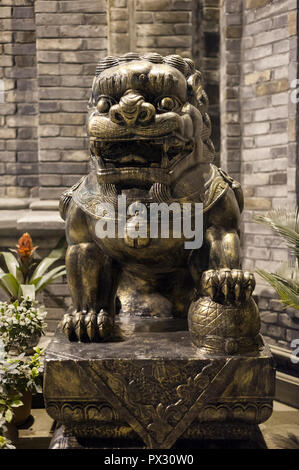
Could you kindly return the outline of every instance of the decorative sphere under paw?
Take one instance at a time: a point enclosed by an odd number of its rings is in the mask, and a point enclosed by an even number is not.
[[[188,315],[188,324],[192,342],[203,351],[208,353],[230,355],[257,351],[259,344],[260,320],[258,307],[252,297],[246,303],[238,305],[217,303],[209,297],[200,297],[199,299],[191,303]]]

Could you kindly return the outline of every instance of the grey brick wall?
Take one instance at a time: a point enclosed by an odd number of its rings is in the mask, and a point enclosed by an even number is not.
[[[230,0],[222,2],[221,15],[221,31],[222,39],[221,62],[221,100],[222,140],[221,163],[225,167],[241,181],[245,194],[245,210],[243,216],[243,234],[242,241],[244,258],[243,267],[254,271],[257,267],[274,272],[280,263],[288,259],[287,250],[278,237],[262,226],[252,222],[252,214],[281,207],[295,207],[297,191],[296,185],[297,123],[297,105],[290,100],[292,81],[297,78],[298,59],[297,42],[297,2],[290,0]],[[291,309],[284,310],[275,293],[267,284],[257,277],[256,293],[262,314],[262,331],[270,343],[289,348],[291,339],[299,337],[299,313]]]
[[[36,28],[34,16],[34,2],[30,0],[2,0],[0,8],[0,48],[1,52],[0,67],[0,75],[4,88],[4,102],[0,103],[0,195],[10,197],[23,197],[36,196],[38,189],[37,134],[37,79],[36,56]]]
[[[109,53],[117,55],[133,50],[144,52],[154,49],[163,54],[177,53],[186,56],[194,55],[198,65],[206,72],[206,79],[212,99],[211,114],[214,126],[214,138],[217,146],[219,139],[219,121],[218,117],[219,85],[218,53],[215,49],[215,39],[218,33],[219,0],[86,0],[2,0],[0,8],[0,20],[3,31],[0,41],[1,55],[0,74],[4,81],[5,91],[5,102],[0,104],[0,149],[1,153],[0,172],[0,195],[12,197],[39,197],[43,199],[55,199],[81,175],[87,172],[88,146],[85,127],[87,106],[93,77],[98,60]]]
[[[35,1],[38,82],[39,86],[38,101],[39,110],[38,123],[38,136],[40,187],[39,194],[41,199],[57,198],[63,190],[76,182],[80,175],[87,173],[88,147],[85,125],[88,99],[96,65],[100,57],[107,55],[107,9],[106,0],[91,0],[87,2],[78,0],[71,1]]]

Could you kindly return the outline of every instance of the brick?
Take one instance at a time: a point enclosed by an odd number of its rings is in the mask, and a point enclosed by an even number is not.
[[[272,20],[273,19],[269,18],[268,19],[260,21],[256,21],[253,23],[249,25],[247,25],[246,29],[246,33],[248,36],[255,35],[259,33],[265,31],[263,32],[269,31],[272,27]]]
[[[13,18],[33,18],[34,16],[34,9],[31,7],[22,7],[18,6],[13,9]]]
[[[27,43],[23,44],[6,44],[4,47],[5,54],[18,55],[34,55],[36,51],[36,49],[35,44],[30,43]]]
[[[255,135],[264,134],[268,133],[268,132],[270,128],[270,124],[268,123],[253,123],[251,124],[245,124],[244,127],[244,135],[248,136],[249,135]]]
[[[81,38],[90,37],[88,38],[95,37],[106,37],[107,35],[107,26],[105,25],[92,25],[92,26],[88,24],[89,25],[78,25],[74,26],[71,28],[68,26],[60,26],[60,32],[61,36],[70,37],[77,37]]]
[[[287,174],[285,173],[275,173],[277,174],[270,175],[270,178],[269,183],[272,185],[278,184],[281,185],[286,185],[287,183]]]
[[[165,12],[161,11],[156,11],[154,15],[155,22],[160,23],[175,23],[175,24],[183,22],[184,23],[191,23],[192,19],[192,15],[191,11],[169,11]],[[140,16],[137,15],[148,15],[146,16],[147,17],[143,16],[143,21],[145,18],[148,20],[153,18],[152,14],[148,13],[149,12],[143,13],[139,12],[141,13],[136,12],[136,21],[140,23]],[[152,21],[146,21],[150,23]]]
[[[246,86],[251,85],[257,83],[266,81],[270,80],[271,74],[271,70],[266,70],[264,71],[251,73],[244,76],[244,82]]]
[[[287,120],[279,121],[281,120],[276,120],[271,122],[271,132],[287,132],[288,130],[288,122]]]
[[[69,113],[84,113],[84,119],[86,118],[87,104],[87,100],[81,100],[83,101],[77,100],[79,101],[61,101],[60,103],[60,107],[61,111]]]
[[[40,184],[43,186],[61,186],[62,182],[62,178],[61,175],[46,174],[42,175],[42,173],[39,178],[40,180]],[[78,179],[78,176],[77,177]]]
[[[62,151],[61,153],[63,162],[64,161],[79,161],[77,162],[87,161],[89,158],[87,151],[88,150],[80,150],[78,151],[68,151],[66,152]]]
[[[288,32],[290,36],[294,36],[297,35],[297,12],[295,11],[293,12],[289,12],[288,17]]]
[[[137,0],[136,3],[136,10],[147,11],[157,11],[170,10],[171,8],[171,3],[167,0]]]
[[[7,43],[12,42],[12,33],[10,32],[1,32],[0,41],[0,43]]]
[[[90,90],[77,88],[76,89],[59,87],[52,87],[50,88],[41,88],[40,91],[40,98],[41,100],[46,99],[46,100],[57,99],[75,99],[73,100],[80,99],[84,99],[84,98],[88,99],[90,94]]]
[[[15,63],[16,67],[34,67],[36,64],[36,57],[32,55],[23,55],[19,56],[15,56]]]
[[[290,47],[290,42],[289,40],[285,40],[277,43],[273,44],[273,53],[276,54],[283,53],[289,51]]]
[[[20,176],[17,178],[18,184],[19,186],[23,187],[27,187],[38,186],[39,184],[39,176],[35,176],[31,175],[29,176]]]
[[[233,38],[231,39],[240,38],[242,37],[242,27],[240,26],[229,26],[231,27],[227,27],[225,31],[225,36],[228,38]]]
[[[0,103],[0,115],[7,115],[14,114],[16,110],[16,105],[12,103]]]
[[[48,125],[49,126],[39,126],[39,136],[44,137],[52,137],[59,136],[60,134],[60,128],[61,127]]]
[[[37,39],[37,48],[40,50],[79,50],[82,46],[82,40],[80,39],[72,39],[64,38],[62,39]]]
[[[23,115],[17,116],[19,115],[15,115],[13,116],[8,116],[6,120],[7,125],[10,127],[32,127],[33,125],[37,125],[37,117],[33,116],[32,116],[29,120],[27,116],[21,116]]]
[[[89,0],[88,2],[84,1],[72,0],[74,1],[59,1],[59,11],[65,13],[63,12],[86,13],[97,13],[106,12],[106,0]]]
[[[36,139],[37,137],[37,131],[36,127],[25,127],[23,128],[18,128],[17,133],[17,138],[20,139]]]
[[[13,33],[14,38],[14,42],[21,43],[31,43],[35,42],[35,31],[17,31]]]
[[[38,50],[37,53],[37,61],[40,63],[55,63],[59,62],[60,57],[60,53],[51,51],[42,51]]]
[[[272,44],[262,46],[253,48],[244,51],[244,59],[247,60],[255,60],[266,57],[272,54]]]
[[[72,137],[70,136],[77,137],[85,137],[87,134],[85,127],[71,126],[64,126],[60,128],[60,135],[63,137]]]
[[[272,96],[272,105],[275,106],[285,105],[288,104],[289,100],[289,98],[288,93],[279,93],[281,94],[276,94]]]
[[[257,96],[262,96],[270,94],[280,93],[289,89],[289,80],[285,78],[280,80],[259,84],[256,88],[256,92]]]
[[[276,324],[278,319],[278,314],[273,312],[267,311],[261,313],[261,321],[268,324]]]
[[[25,174],[29,175],[38,173],[37,165],[34,163],[24,163],[20,164],[19,162],[17,163],[7,163],[6,168],[7,168],[7,172],[8,174],[12,174],[21,175]]]
[[[8,7],[2,7],[4,6],[0,7],[0,18],[10,18],[11,16],[12,8]]]
[[[278,41],[280,41],[284,39],[288,36],[287,32],[285,28],[281,28],[283,29],[277,29],[269,31],[262,32],[256,35],[255,38],[255,46],[259,46],[264,45]]]
[[[37,13],[41,12],[42,13],[53,13],[57,11],[58,11],[58,5],[59,5],[57,1],[42,1],[38,0],[36,1],[35,2],[35,12]]]
[[[246,0],[246,9],[254,9],[263,7],[267,5],[272,1],[270,0]]]
[[[26,151],[28,152],[18,152],[18,162],[28,163],[37,162],[37,157],[38,157],[36,152],[32,152]]]
[[[57,138],[45,138],[41,139],[40,144],[40,149],[59,149],[72,149],[70,150],[82,149],[86,148],[86,143],[84,139],[80,138],[75,139],[69,138],[64,138],[61,137]]]
[[[275,133],[277,134],[272,134],[257,136],[256,139],[256,145],[259,147],[264,147],[278,145],[284,144],[288,142],[288,135],[284,133]]]
[[[254,168],[256,172],[265,172],[279,171],[281,172],[286,170],[287,166],[287,159],[285,158],[277,158],[273,159],[261,160],[254,162]]]
[[[84,162],[72,162],[72,164],[60,162],[50,163],[49,163],[44,162],[40,163],[40,172],[41,174],[45,173],[54,174],[66,174],[70,172],[70,171],[74,174],[85,174],[86,172],[86,163]]]
[[[121,21],[128,20],[129,16],[128,11],[125,9],[112,9],[110,12],[110,19],[112,22],[117,21]]]
[[[92,52],[91,51],[61,52],[60,55],[60,62],[63,63],[77,63],[75,64],[82,63],[98,63],[99,59],[104,57],[108,54],[106,54],[106,49],[101,50]],[[105,47],[105,43],[103,41],[103,47]]]
[[[40,124],[46,124],[67,125],[71,124],[76,125],[81,125],[85,124],[86,119],[86,115],[80,114],[58,113],[56,114],[44,114],[40,115]]]
[[[271,68],[280,67],[280,66],[289,64],[289,54],[273,54],[272,56],[260,59],[255,60],[255,66],[257,70],[263,70]]]
[[[0,139],[15,139],[16,137],[16,129],[12,128],[9,129],[5,128],[0,128]]]
[[[256,193],[257,197],[286,197],[287,195],[287,187],[282,185],[268,185],[264,187],[257,187],[256,189]]]
[[[171,23],[169,24],[163,24],[137,25],[137,33],[138,35],[147,36],[154,36],[159,35],[157,36],[173,35],[175,32],[175,25]]]
[[[16,160],[16,152],[10,151],[2,151],[1,154],[1,161],[4,162],[15,162]]]
[[[50,25],[52,26],[37,26],[36,31],[36,36],[39,38],[44,38],[51,37],[55,38],[60,37],[60,33],[59,28],[58,26],[54,26]],[[69,26],[68,29],[70,30]]]
[[[270,200],[266,198],[254,198],[250,197],[245,199],[245,209],[248,210],[270,210],[271,208],[271,200]]]
[[[266,121],[280,119],[284,119],[288,118],[288,107],[286,106],[278,106],[274,108],[268,108],[262,109],[255,111],[254,118],[255,121]]]

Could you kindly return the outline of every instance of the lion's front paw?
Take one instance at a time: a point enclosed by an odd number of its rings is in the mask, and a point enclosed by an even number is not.
[[[73,341],[94,342],[105,340],[111,337],[113,330],[114,322],[110,315],[102,309],[98,314],[93,311],[89,311],[88,313],[76,312],[73,314],[65,314],[64,317],[62,327],[69,340]]]
[[[253,273],[236,269],[230,269],[225,268],[217,270],[209,270],[204,272],[201,279],[201,285],[202,293],[211,297],[212,300],[223,300],[226,302],[242,302],[246,301],[250,298],[255,287],[255,279]]]

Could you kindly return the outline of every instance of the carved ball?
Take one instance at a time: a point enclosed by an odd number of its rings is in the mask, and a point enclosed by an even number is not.
[[[211,344],[222,344],[224,352],[228,354],[235,354],[239,352],[240,346],[244,340],[257,338],[260,328],[260,321],[258,308],[252,297],[244,304],[238,306],[230,304],[221,304],[214,301],[208,297],[200,297],[199,299],[191,303],[188,315],[188,323],[192,341],[197,347],[203,347],[208,340],[211,340]]]

